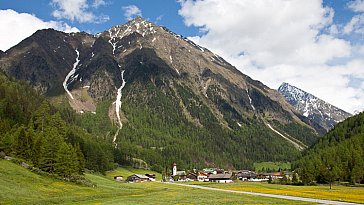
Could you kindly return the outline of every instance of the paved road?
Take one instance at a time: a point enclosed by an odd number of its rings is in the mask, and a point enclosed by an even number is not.
[[[228,190],[216,188],[208,187],[203,186],[186,184],[176,183],[169,183],[167,184],[172,184],[180,186],[184,186],[193,188],[209,190],[226,192],[233,193],[245,194],[259,196],[276,198],[292,200],[300,201],[311,202],[321,204],[341,205],[356,205],[356,203],[343,202],[328,200],[317,199],[311,198],[297,197],[293,196],[281,195],[273,194],[269,194],[254,192],[238,191],[232,190]]]

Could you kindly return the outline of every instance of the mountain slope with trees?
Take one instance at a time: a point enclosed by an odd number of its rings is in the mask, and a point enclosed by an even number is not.
[[[299,173],[304,183],[309,184],[313,182],[324,183],[330,183],[334,181],[346,181],[352,183],[358,183],[363,182],[364,176],[364,113],[360,113],[336,125],[335,128],[322,138],[313,147],[306,151],[302,158],[294,163],[293,166]]]
[[[14,156],[24,160],[42,171],[68,178],[82,174],[86,168],[93,171],[103,172],[112,168],[114,160],[113,157],[113,150],[109,144],[92,136],[76,125],[72,125],[76,120],[76,116],[74,112],[68,109],[58,109],[51,105],[46,99],[42,97],[26,84],[12,79],[8,79],[3,73],[0,73],[0,151],[7,155]]]
[[[91,35],[83,32],[68,34],[50,29],[40,30],[7,51],[0,58],[0,68],[6,75],[25,82],[32,87],[59,109],[51,112],[51,116],[60,112],[60,117],[66,122],[68,129],[57,134],[73,143],[73,147],[79,145],[85,157],[86,165],[96,170],[104,170],[113,162],[120,164],[132,164],[162,171],[174,161],[183,169],[209,166],[238,168],[251,168],[254,162],[267,161],[292,161],[300,155],[300,150],[294,144],[298,143],[304,147],[314,144],[319,138],[317,131],[306,123],[307,119],[291,107],[278,92],[242,73],[219,56],[181,36],[138,17],[125,24],[115,26],[99,34]],[[100,151],[101,155],[95,155],[88,150]],[[87,159],[100,156],[102,159],[92,160]],[[36,133],[39,133],[39,125],[35,124]],[[62,153],[67,152],[67,147],[63,146]],[[94,147],[97,143],[105,147]],[[43,129],[43,132],[57,132]],[[31,117],[25,122],[27,127]],[[40,120],[34,117],[33,123]],[[70,111],[69,107],[73,109],[76,113]],[[70,129],[70,124],[76,127]],[[87,142],[85,147],[82,142]]]

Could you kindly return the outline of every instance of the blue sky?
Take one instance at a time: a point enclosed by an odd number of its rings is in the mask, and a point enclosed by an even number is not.
[[[122,8],[129,5],[136,5],[142,12],[142,16],[150,21],[167,27],[175,32],[185,36],[190,36],[199,35],[200,33],[198,28],[184,25],[183,17],[178,14],[178,11],[181,7],[180,3],[176,0],[104,0],[105,4],[100,6],[97,8],[91,8],[87,9],[99,15],[103,14],[111,17],[108,21],[101,23],[94,23],[90,22],[84,23],[80,23],[77,21],[72,21],[68,19],[59,19],[67,24],[76,27],[80,30],[95,33],[103,31],[115,25],[127,22],[127,20],[124,16]],[[38,0],[34,1],[14,0],[0,0],[0,9],[12,9],[20,13],[30,13],[45,21],[56,20],[58,19],[52,16],[52,12],[55,8],[55,7],[50,0]],[[332,7],[335,11],[334,21],[339,24],[343,24],[349,21],[355,13],[350,10],[347,5],[350,0],[324,0],[322,5]],[[87,2],[91,5],[92,1]]]
[[[180,5],[177,1],[171,0],[114,0],[105,0],[105,5],[102,5],[97,8],[91,8],[87,10],[94,12],[97,15],[106,15],[110,18],[108,21],[101,23],[94,23],[90,22],[84,23],[80,23],[77,21],[73,21],[66,19],[59,19],[62,21],[67,23],[68,25],[76,27],[80,30],[95,33],[103,31],[115,25],[127,22],[127,20],[124,16],[122,8],[129,5],[136,5],[142,12],[142,16],[150,21],[167,27],[175,32],[185,36],[197,35],[199,31],[197,28],[184,26],[183,19],[178,13],[179,8],[180,10]],[[44,21],[59,20],[51,15],[55,7],[50,0],[38,0],[34,1],[14,0],[0,0],[0,9],[12,9],[20,13],[28,13],[33,14]],[[93,1],[88,1],[91,6]]]
[[[309,92],[343,109],[353,113],[358,110],[364,110],[364,0],[227,0],[93,0],[0,0],[0,49],[5,50],[15,45],[38,29],[47,28],[53,28],[67,32],[84,31],[94,34],[106,30],[115,25],[124,23],[137,14],[152,22],[167,27],[171,30],[186,37],[222,56],[244,73],[262,82],[272,88],[276,88],[283,82],[288,82]]]

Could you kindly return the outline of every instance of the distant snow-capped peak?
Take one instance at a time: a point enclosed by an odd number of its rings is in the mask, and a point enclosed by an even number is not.
[[[322,100],[317,97],[298,88],[287,83],[283,83],[278,89],[278,93],[279,92],[285,97],[286,101],[294,107],[298,111],[303,115],[313,121],[319,124],[327,130],[331,129],[335,124],[344,120],[352,115]]]

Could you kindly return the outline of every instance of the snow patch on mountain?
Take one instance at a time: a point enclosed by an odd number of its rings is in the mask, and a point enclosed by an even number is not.
[[[249,100],[251,106],[254,111],[256,110],[252,102],[252,100],[249,94],[248,88],[247,90],[246,88],[246,92],[248,96]]]
[[[320,99],[315,96],[300,89],[287,83],[283,83],[277,90],[285,97],[286,101],[294,107],[298,111],[304,116],[317,123],[318,123],[327,130],[331,129],[336,124],[344,120],[352,115]]]
[[[65,78],[64,82],[63,83],[64,90],[65,90],[72,100],[74,99],[73,95],[71,93],[68,89],[68,83],[67,83],[71,76],[73,78],[72,81],[76,78],[78,77],[78,75],[74,76],[74,75],[76,71],[76,69],[80,61],[79,58],[80,55],[78,50],[76,48],[75,51],[77,55],[75,63],[73,64],[73,68],[71,70],[67,75]]]
[[[120,130],[121,130],[123,125],[121,121],[120,112],[121,104],[122,90],[124,87],[126,83],[125,79],[124,78],[124,74],[125,70],[124,69],[121,73],[122,83],[118,90],[117,91],[117,97],[115,103],[115,107],[117,119],[119,124],[119,128],[115,134],[113,140],[114,145],[115,143],[115,149],[117,146],[116,139],[118,135]],[[120,69],[120,64],[119,67]]]

